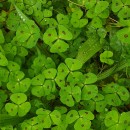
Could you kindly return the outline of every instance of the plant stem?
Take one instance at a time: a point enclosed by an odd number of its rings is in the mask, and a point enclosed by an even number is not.
[[[67,1],[69,2],[76,5],[80,7],[86,7],[83,5],[81,5],[74,2],[70,0]]]
[[[60,52],[58,52],[58,56],[59,55],[64,59],[68,58],[66,56],[66,55]]]

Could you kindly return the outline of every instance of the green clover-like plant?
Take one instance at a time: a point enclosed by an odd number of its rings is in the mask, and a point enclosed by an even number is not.
[[[0,54],[0,66],[7,66],[8,65],[8,61],[5,55],[4,54],[3,55],[1,51]]]
[[[100,14],[102,12],[107,8],[108,8],[109,4],[107,1],[98,1],[96,4],[95,8],[95,12],[96,14]]]
[[[40,97],[44,95],[44,88],[43,87],[45,79],[44,75],[40,74],[36,76],[32,79],[31,84],[33,85],[32,90],[31,90],[33,95]]]
[[[12,60],[14,57],[15,55],[16,57],[17,51],[17,47],[16,46],[11,44],[12,43],[7,43],[9,44],[5,44],[3,47],[3,48],[5,52],[5,54],[8,60]]]
[[[77,83],[80,78],[81,80],[82,75],[81,77],[82,73],[78,72],[80,73],[76,72],[76,71],[80,69],[82,66],[82,64],[79,60],[70,58],[66,58],[65,61],[66,64],[62,63],[58,66],[58,68],[57,77],[55,78],[56,82],[59,86],[60,87],[64,87],[65,85],[65,78],[68,77],[67,79],[72,81],[73,79],[73,85]]]
[[[19,69],[19,66],[18,65],[14,63],[13,62],[12,66],[10,62],[10,66],[7,67],[11,70],[10,71],[14,70],[13,71],[10,75],[9,78],[9,82],[7,83],[7,87],[11,92],[15,93],[26,92],[29,88],[31,84],[31,82],[30,78],[24,78],[24,74],[25,75],[22,71],[17,70]],[[17,68],[12,68],[15,66]]]
[[[129,124],[130,120],[129,115],[130,113],[128,112],[122,112],[120,115],[119,112],[117,110],[113,110],[107,113],[104,121],[105,125],[106,126],[108,130],[117,129],[121,130],[125,129],[128,130],[129,128]]]
[[[85,85],[82,90],[82,100],[90,100],[90,99],[95,97],[98,93],[98,89],[96,85]]]
[[[128,26],[128,28],[124,28],[118,31],[117,34],[118,39],[125,44],[127,44],[128,43],[129,45],[129,38],[130,40],[129,31],[130,30]]]
[[[101,112],[105,110],[106,105],[106,101],[103,95],[99,93],[92,99],[96,102],[95,105],[96,105],[95,108],[97,112]]]
[[[58,125],[59,124],[60,124],[61,113],[57,110],[52,111],[52,112],[48,110],[45,110],[41,108],[39,108],[36,112],[36,113],[38,116],[37,117],[40,125],[44,128],[50,128],[52,124]]]
[[[129,124],[130,122],[130,116],[129,118],[130,112],[123,112],[120,114],[119,121],[120,128],[121,126],[127,130],[130,128]]]
[[[114,0],[116,1],[112,0],[112,11],[118,13],[118,17],[122,19],[129,18],[130,16],[129,14],[130,10],[129,8],[130,2],[126,0],[123,1],[119,0]],[[124,7],[124,5],[125,5],[125,6]]]
[[[106,102],[107,100],[107,104],[115,106],[119,106],[120,105],[122,101],[127,101],[129,98],[129,93],[127,89],[123,86],[121,86],[117,84],[111,83],[112,84],[108,84],[105,88],[104,86],[103,91],[106,93],[105,98]]]
[[[97,76],[95,74],[88,72],[90,73],[88,73],[84,75],[86,78],[84,84],[91,84],[96,82],[97,80]]]
[[[7,82],[9,78],[9,72],[6,68],[2,67],[0,67],[0,81],[5,82]]]
[[[61,102],[65,104],[70,107],[74,106],[76,100],[76,102],[79,102],[81,99],[81,91],[80,87],[76,86],[72,87],[74,86],[69,86],[61,88],[60,93],[60,98]]]
[[[73,71],[81,69],[81,68],[83,64],[79,61],[77,59],[67,58],[65,61],[66,64],[71,71]]]
[[[83,17],[83,13],[80,9],[75,11],[72,13],[72,15],[70,21],[73,27],[77,28],[81,28],[85,26],[88,22],[88,19],[82,18],[81,20],[82,15]]]
[[[106,97],[101,94],[99,92],[95,97],[90,100],[86,100],[80,103],[84,105],[85,109],[89,111],[92,111],[96,110],[98,112],[103,112],[104,111],[107,104],[105,98]]]
[[[48,69],[47,69],[43,71],[43,73],[46,79],[54,79],[57,73],[56,69],[52,68]]]
[[[36,43],[39,37],[40,37],[40,33],[38,28],[34,22],[32,21],[28,21],[25,23],[20,24],[20,25],[16,33],[16,38],[19,42],[23,43],[23,45],[27,48],[31,48],[36,45]]]
[[[67,25],[69,23],[69,19],[67,15],[61,14],[59,13],[57,16],[57,20],[59,24],[63,25]]]
[[[91,124],[91,121],[89,121],[94,119],[94,115],[89,111],[83,110],[78,111],[74,110],[70,110],[67,114],[66,118],[68,123],[68,124],[72,124],[74,121],[74,129],[77,130],[81,129],[85,130],[90,128]]]
[[[64,41],[63,40],[67,40],[67,41],[72,39],[72,37],[73,37],[71,32],[64,26],[62,25],[58,25],[58,35],[56,30],[53,26],[53,28],[48,28],[44,34],[43,37],[44,42],[47,44],[52,48],[49,50],[53,53],[60,52],[64,52],[69,48],[68,44]],[[62,40],[60,40],[61,38]]]
[[[96,4],[96,0],[93,0],[89,1],[91,0],[86,0],[86,1],[85,5],[86,9],[90,9]]]
[[[55,82],[53,80],[45,80],[45,78],[44,74],[40,74],[36,76],[32,79],[32,83],[31,83],[32,85],[32,89],[31,90],[33,95],[37,96],[38,97],[46,96],[50,94],[52,94],[50,93],[55,91]],[[52,79],[52,75],[51,78]],[[45,71],[44,72],[45,74]]]
[[[81,87],[82,87],[84,82],[85,77],[84,76],[81,72],[77,71],[76,72],[72,72],[68,75],[66,81],[66,85],[68,83],[70,85],[75,86],[73,85],[77,85]]]
[[[68,122],[68,124],[71,124],[72,123],[79,118],[79,115],[77,111],[76,110],[72,110],[68,112],[66,118],[66,119]]]
[[[110,59],[113,55],[113,52],[109,51],[104,51],[104,52],[100,54],[100,61],[104,63],[108,63],[106,64],[111,65],[114,63],[114,60]]]
[[[8,29],[13,30],[11,31],[16,31],[18,28],[20,24],[21,23],[20,18],[17,13],[16,11],[12,11],[9,15],[9,16],[6,22]],[[13,22],[12,23],[12,21],[13,21]]]
[[[13,103],[6,103],[5,107],[6,111],[10,114],[8,115],[14,116],[18,114],[20,116],[24,116],[28,113],[31,108],[31,104],[28,102],[26,102],[27,98],[27,96],[23,93],[14,93],[16,94],[12,94],[10,97],[10,98]]]
[[[46,58],[45,55],[41,55],[37,56],[33,61],[33,65],[32,63],[31,67],[32,68],[35,75],[37,75],[42,71],[46,69],[53,68],[55,68],[55,63],[54,62],[50,57]]]
[[[44,128],[39,124],[37,123],[39,123],[37,117],[34,117],[28,120],[26,120],[21,124],[21,128],[24,130],[29,129],[27,130],[35,129],[42,130]]]
[[[8,97],[6,93],[2,90],[0,90],[0,109],[1,111],[4,106],[4,102],[5,103]]]
[[[0,44],[3,44],[5,42],[5,38],[4,38],[2,30],[0,28]]]
[[[7,130],[81,130],[130,130],[130,79],[130,29],[130,0],[47,0],[0,0],[0,130]]]
[[[111,111],[106,114],[106,116],[104,122],[107,127],[109,127],[115,125],[117,123],[118,123],[119,114],[118,111],[114,110]]]

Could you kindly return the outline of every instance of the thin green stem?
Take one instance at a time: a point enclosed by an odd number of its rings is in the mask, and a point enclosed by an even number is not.
[[[68,58],[66,56],[66,55],[60,52],[58,52],[58,55],[62,57],[64,59]]]
[[[85,6],[83,5],[78,4],[70,0],[67,1],[75,5],[80,7],[84,7],[85,9]]]

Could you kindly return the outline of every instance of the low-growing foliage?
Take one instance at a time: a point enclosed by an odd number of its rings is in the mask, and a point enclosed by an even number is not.
[[[0,0],[0,129],[3,130],[130,130],[130,0]]]

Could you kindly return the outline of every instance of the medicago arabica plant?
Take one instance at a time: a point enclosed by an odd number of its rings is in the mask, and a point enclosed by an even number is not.
[[[45,0],[0,0],[0,129],[3,130],[130,130],[130,0]]]

